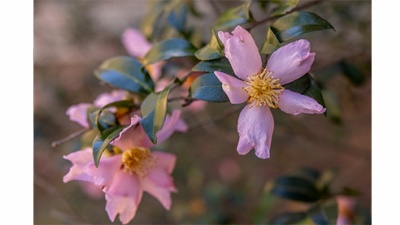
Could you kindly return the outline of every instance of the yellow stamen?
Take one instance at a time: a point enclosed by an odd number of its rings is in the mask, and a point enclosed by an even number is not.
[[[131,174],[135,174],[139,176],[139,177],[143,177],[147,175],[150,169],[154,168],[156,164],[157,160],[157,157],[151,153],[150,149],[139,147],[135,147],[123,152],[122,159],[123,164],[125,172],[129,172]]]
[[[250,108],[254,106],[258,107],[261,106],[268,106],[272,108],[278,108],[279,98],[285,88],[279,83],[280,79],[274,78],[271,73],[274,73],[266,68],[260,73],[257,73],[252,75],[251,77],[247,76],[247,81],[244,81],[247,86],[242,89],[247,92],[249,96],[248,101]]]

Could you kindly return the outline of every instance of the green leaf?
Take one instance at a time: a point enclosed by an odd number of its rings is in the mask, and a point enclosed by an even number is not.
[[[322,94],[321,90],[316,82],[313,78],[309,73],[308,73],[296,80],[284,85],[285,89],[286,89],[305,95],[310,97],[316,100],[319,104],[325,108],[326,108],[325,102]],[[327,112],[325,112],[325,117]]]
[[[88,147],[92,147],[93,140],[94,140],[99,133],[98,129],[91,129],[82,134],[82,135],[80,139],[80,143],[81,149]]]
[[[113,126],[117,126],[117,120],[112,112],[106,111],[100,114],[99,115],[100,109],[96,107],[89,107],[87,111],[88,121],[91,127],[94,128],[99,129],[100,133],[103,130]]]
[[[193,56],[196,50],[196,49],[191,43],[184,39],[177,38],[173,38],[171,39],[167,39],[160,42],[154,45],[148,53],[144,56],[143,63],[144,65],[148,65],[159,61],[166,60],[176,57]]]
[[[335,199],[325,201],[317,204],[310,208],[308,213],[312,220],[316,225],[321,225],[336,224],[336,220],[338,215],[338,207],[337,203]]]
[[[223,54],[221,44],[218,39],[217,36],[216,32],[213,30],[212,30],[210,42],[202,48],[196,51],[195,54],[196,58],[197,58],[200,60],[210,60],[219,58],[223,56]]]
[[[167,8],[168,2],[169,1],[148,1],[149,4],[151,4],[147,14],[143,17],[142,23],[140,24],[141,30],[142,30],[144,35],[148,38],[153,37],[159,27],[159,22],[164,13],[165,8]]]
[[[123,56],[121,57],[114,57],[107,60],[101,64],[99,68],[95,71],[95,75],[101,80],[105,82],[114,87],[129,91],[135,93],[140,93],[145,94],[153,91],[154,87],[154,83],[148,73],[143,67],[143,66],[139,61],[135,59],[130,57]]]
[[[169,91],[173,85],[170,85],[162,91],[157,93],[152,93],[146,97],[142,104],[140,112],[142,116],[141,124],[145,132],[151,141],[156,145],[157,140],[156,133],[162,128],[167,112],[167,106]]]
[[[310,76],[309,75],[310,81],[310,87],[306,90],[307,91],[303,94],[310,97],[316,100],[319,104],[325,108],[326,108],[325,102],[323,97],[322,94],[321,90],[316,81]],[[324,114],[326,115],[326,111]]]
[[[307,74],[289,83],[284,85],[285,89],[287,89],[298,93],[303,94],[310,88],[311,82],[311,78],[310,74],[307,73]]]
[[[215,75],[214,73],[208,73],[202,75],[195,80],[194,80],[189,89],[189,97],[195,98],[201,100],[211,102],[225,102],[230,101],[228,97],[225,93],[222,88],[222,84]]]
[[[250,5],[252,1],[251,0],[237,7],[226,10],[222,15],[218,18],[213,27],[213,30],[226,30],[226,29],[234,27],[238,25],[246,23],[251,22],[254,20],[250,11]]]
[[[298,223],[306,218],[307,215],[306,212],[289,212],[275,217],[267,224],[276,225],[290,225]]]
[[[133,102],[131,101],[126,100],[122,100],[120,101],[112,102],[104,106],[98,110],[96,111],[95,120],[95,124],[96,124],[99,131],[102,132],[107,128],[111,126],[104,126],[101,122],[102,114],[103,110],[111,107],[122,108],[131,108],[135,106]],[[113,124],[109,124],[113,126],[117,124],[114,122]],[[115,120],[116,120],[114,115],[112,114]],[[110,113],[109,111],[108,113]]]
[[[278,7],[271,12],[270,16],[278,16],[283,15],[290,11],[298,5],[299,0],[279,0],[273,2],[278,4]]]
[[[96,137],[93,141],[92,147],[93,149],[93,155],[95,166],[98,167],[101,156],[105,150],[112,140],[116,138],[119,134],[126,126],[115,126],[117,127],[112,127],[105,130],[100,134],[96,136]]]
[[[274,33],[272,31],[270,27],[267,30],[266,38],[262,46],[260,53],[265,54],[270,54],[274,51],[280,47],[280,44],[278,39]]]
[[[226,57],[220,57],[222,58],[215,59],[213,60],[201,61],[192,69],[193,71],[206,72],[211,72],[218,71],[226,73],[232,75],[234,75],[234,72],[229,61]]]
[[[305,202],[313,202],[318,201],[321,196],[319,191],[316,187],[314,183],[309,181],[309,180],[294,176],[280,176],[275,182],[271,192],[275,195],[284,198],[292,200],[300,201]]]
[[[343,73],[355,86],[359,86],[363,84],[365,80],[365,78],[359,69],[353,64],[343,60],[343,61],[340,62],[339,65]]]
[[[179,33],[184,34],[185,32],[184,27],[185,29],[185,23],[187,19],[187,12],[188,10],[186,4],[183,4],[183,2],[179,2],[179,4],[174,6],[170,12],[167,19],[168,23],[178,31]]]
[[[328,29],[335,29],[329,22],[317,15],[313,13],[305,11],[298,11],[289,14],[280,18],[275,21],[271,27],[271,29],[276,36],[280,43],[282,42],[290,40],[296,37],[306,33],[316,31]]]

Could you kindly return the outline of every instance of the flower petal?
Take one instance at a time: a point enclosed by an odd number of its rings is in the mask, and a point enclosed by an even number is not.
[[[255,149],[255,153],[257,157],[265,159],[270,157],[270,149],[272,137],[274,126],[274,122],[272,114],[270,108],[265,106],[249,108],[248,104],[241,112],[239,116],[238,126],[239,138],[239,142],[237,148],[238,153],[242,155],[246,154],[253,148]]]
[[[321,106],[317,101],[310,97],[288,90],[284,90],[282,93],[278,106],[283,112],[290,114],[297,115],[302,113],[313,114],[321,114],[323,113],[327,110]]]
[[[77,180],[84,181],[93,182],[93,177],[88,174],[84,171],[84,167],[88,164],[93,160],[92,152],[91,148],[86,148],[81,150],[73,152],[65,156],[63,156],[63,158],[69,160],[73,164],[70,169],[68,173],[63,177],[63,181],[64,183],[68,182],[72,180]]]
[[[157,132],[157,142],[158,144],[169,138],[175,131],[179,130],[185,127],[180,127],[182,126],[181,122],[181,111],[179,110],[174,109],[171,115],[167,115],[165,120],[163,126],[160,131]]]
[[[122,37],[122,42],[125,48],[130,55],[137,58],[143,58],[146,54],[152,47],[152,45],[140,31],[136,29],[132,28],[128,28],[123,32]]]
[[[129,126],[123,129],[117,137],[112,141],[111,140],[111,144],[116,146],[122,149],[122,150],[126,150],[131,148],[135,146],[146,147],[154,146],[153,145],[145,133],[139,122],[141,119],[139,116],[135,115],[131,117],[131,122]]]
[[[115,175],[121,167],[122,163],[121,154],[116,155],[111,157],[107,157],[103,156],[100,160],[98,167],[96,167],[93,161],[93,160],[84,167],[84,171],[88,174],[93,177],[93,181],[95,185],[106,188],[105,189],[105,190],[109,188],[110,185],[113,181],[113,179]]]
[[[154,81],[158,81],[160,77],[162,74],[162,69],[165,64],[165,61],[161,61],[154,63],[147,66],[146,67],[146,68],[150,75],[153,80]]]
[[[262,65],[261,57],[256,44],[250,33],[244,29],[240,26],[237,26],[232,33],[231,37],[228,33],[223,33],[219,32],[218,35],[225,46],[225,55],[228,59],[236,75],[245,81],[246,77],[254,74],[260,72]]]
[[[94,104],[95,106],[100,108],[108,104],[113,102],[120,101],[126,98],[127,94],[128,93],[122,90],[113,90],[112,92],[108,93],[103,93],[101,94],[95,99]]]
[[[268,70],[273,71],[273,77],[281,79],[280,82],[283,85],[295,80],[307,73],[310,69],[315,57],[315,53],[310,53],[310,44],[306,39],[301,39],[290,43],[284,46],[273,52],[268,61],[267,66]]]
[[[158,158],[157,164],[157,168],[158,167],[168,172],[168,173],[172,173],[173,170],[176,162],[176,156],[172,154],[164,152],[156,151],[152,153]]]
[[[243,89],[246,85],[243,81],[227,74],[218,71],[214,71],[214,73],[219,80],[222,84],[222,87],[224,91],[227,95],[229,99],[232,104],[239,104],[245,102],[248,98],[248,94]]]
[[[114,220],[117,214],[119,214],[119,220],[124,224],[128,223],[134,218],[137,209],[142,197],[143,189],[141,188],[139,180],[137,176],[124,172],[121,169],[116,175],[110,187],[106,192],[106,210],[108,214],[111,221],[115,221]]]
[[[70,120],[78,123],[82,126],[86,128],[90,127],[89,126],[89,124],[87,120],[87,109],[94,105],[87,103],[81,103],[76,105],[71,106],[67,109],[66,113],[67,117],[68,115]]]
[[[143,190],[154,196],[163,206],[165,209],[169,210],[171,206],[171,198],[170,193],[173,192],[177,192],[173,182],[173,179],[166,170],[161,169],[156,167],[149,171],[149,173],[145,177],[141,179],[141,184],[143,188]]]

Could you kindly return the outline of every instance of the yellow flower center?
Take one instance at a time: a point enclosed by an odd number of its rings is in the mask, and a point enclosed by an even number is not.
[[[248,101],[250,108],[254,106],[258,107],[261,106],[268,106],[272,108],[278,108],[279,98],[284,88],[279,82],[280,79],[274,78],[271,73],[274,73],[266,68],[260,73],[257,73],[252,75],[251,77],[247,76],[247,81],[243,81],[247,86],[242,89],[247,92],[249,96]]]
[[[151,153],[150,149],[139,147],[135,147],[123,152],[122,159],[124,170],[125,172],[129,172],[131,174],[135,174],[139,176],[139,177],[143,177],[147,175],[150,169],[154,168],[156,164],[157,160],[157,157]]]

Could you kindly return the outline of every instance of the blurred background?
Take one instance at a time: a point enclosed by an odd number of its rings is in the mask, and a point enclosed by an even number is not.
[[[172,195],[173,205],[168,213],[156,199],[146,193],[131,224],[237,224],[264,223],[272,216],[282,212],[304,208],[301,203],[289,202],[267,194],[268,184],[278,177],[306,166],[322,172],[332,169],[336,173],[332,183],[332,188],[350,187],[361,192],[356,201],[359,208],[368,212],[371,208],[371,1],[323,1],[308,8],[330,22],[336,29],[315,32],[304,35],[311,43],[311,50],[317,54],[311,71],[322,89],[326,104],[329,111],[328,115],[288,115],[273,109],[275,124],[270,158],[265,160],[257,158],[253,151],[244,156],[237,155],[236,148],[238,137],[236,126],[241,106],[234,106],[227,103],[208,103],[204,109],[197,112],[185,111],[184,117],[191,129],[185,134],[177,133],[158,147],[179,156],[173,175],[178,192]],[[65,113],[69,106],[83,102],[91,103],[101,93],[111,91],[109,87],[102,85],[92,72],[104,61],[112,56],[128,55],[121,42],[121,33],[128,27],[138,28],[149,8],[148,0],[123,1],[35,0],[34,5],[34,224],[120,224],[119,219],[111,223],[105,211],[105,200],[103,195],[88,196],[80,182],[63,183],[62,179],[72,165],[63,156],[79,149],[79,137],[52,148],[52,142],[59,140],[81,129],[80,125],[70,121]],[[204,29],[201,39],[207,43],[210,35],[210,26],[218,17],[218,13],[232,6],[241,5],[242,1],[194,1],[197,10],[203,15],[202,19],[188,18],[187,25]],[[266,24],[254,28],[252,32],[259,47],[265,37]],[[257,1],[252,2],[252,12],[258,21],[269,16],[257,7]]]

